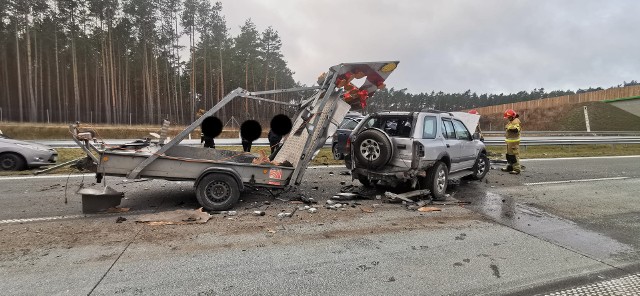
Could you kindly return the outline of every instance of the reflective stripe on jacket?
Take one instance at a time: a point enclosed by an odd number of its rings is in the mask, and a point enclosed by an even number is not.
[[[508,122],[505,126],[505,142],[509,143],[510,142],[520,142],[520,134],[521,130],[520,121],[518,118],[514,118],[514,119]],[[514,129],[517,131],[510,131]]]

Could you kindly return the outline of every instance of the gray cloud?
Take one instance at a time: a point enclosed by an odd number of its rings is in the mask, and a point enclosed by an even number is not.
[[[638,37],[640,1],[558,0],[523,1],[493,0],[453,0],[423,1],[407,0],[385,1],[380,0],[322,1],[294,0],[223,0],[224,13],[233,34],[237,34],[238,27],[250,17],[261,31],[271,24],[278,31],[283,42],[283,53],[291,69],[296,72],[295,79],[311,85],[319,73],[331,65],[342,62],[397,59],[402,62],[388,82],[389,87],[407,88],[410,92],[446,91],[511,92],[543,87],[548,90],[586,88],[590,86],[612,86],[628,80],[640,80],[640,41]]]

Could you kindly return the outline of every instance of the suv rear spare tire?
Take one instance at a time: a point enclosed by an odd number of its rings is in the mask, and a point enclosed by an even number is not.
[[[385,133],[377,129],[367,129],[358,135],[354,143],[353,149],[355,156],[357,162],[365,166],[369,169],[376,169],[381,167],[388,163],[393,154],[391,141]]]

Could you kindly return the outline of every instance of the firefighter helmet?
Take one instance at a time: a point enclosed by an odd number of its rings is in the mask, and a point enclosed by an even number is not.
[[[512,109],[507,109],[504,113],[504,118],[515,117],[516,117],[517,113]]]
[[[473,114],[478,115],[479,114],[477,110],[475,109],[473,109],[467,112],[470,114]]]

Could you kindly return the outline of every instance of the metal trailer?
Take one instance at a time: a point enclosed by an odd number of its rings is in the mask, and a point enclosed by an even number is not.
[[[168,122],[163,122],[162,136],[157,140],[112,147],[97,141],[95,131],[81,129],[79,122],[69,126],[74,140],[88,156],[75,165],[80,168],[95,172],[98,184],[106,176],[120,176],[129,179],[148,178],[193,181],[198,202],[206,209],[216,211],[229,209],[234,206],[245,188],[286,189],[299,185],[306,169],[315,155],[333,133],[351,107],[357,110],[362,108],[361,100],[349,95],[350,81],[355,78],[365,81],[357,90],[370,96],[384,86],[384,82],[397,65],[398,61],[386,62],[344,63],[332,67],[318,79],[319,86],[252,92],[239,88],[232,91],[209,110],[167,143],[165,143]],[[291,132],[282,139],[280,149],[271,162],[259,154],[179,145],[183,139],[203,123],[205,118],[212,116],[235,98],[243,98],[295,107],[296,111]],[[314,90],[313,95],[299,102],[289,103],[262,98],[261,95],[307,91]],[[89,200],[83,194],[83,204]],[[98,199],[100,194],[93,193]]]

